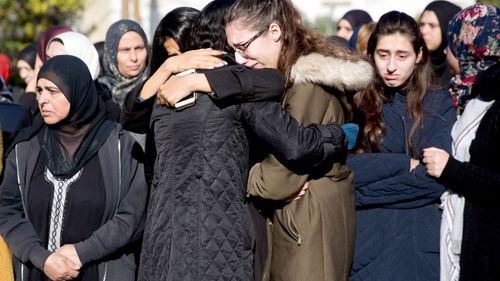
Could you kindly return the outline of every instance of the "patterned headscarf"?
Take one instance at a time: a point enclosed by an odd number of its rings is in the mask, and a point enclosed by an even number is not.
[[[472,98],[470,94],[472,87],[476,81],[476,77],[478,72],[482,71],[495,64],[500,62],[500,12],[499,8],[489,5],[480,3],[466,8],[453,17],[450,23],[448,33],[448,41],[449,47],[453,54],[458,60],[460,71],[458,75],[452,78],[450,91],[452,95],[455,106],[463,107],[467,101]]]
[[[148,67],[150,52],[148,45],[148,41],[145,33],[139,24],[131,20],[126,19],[120,20],[111,25],[107,32],[105,40],[105,48],[103,60],[104,76],[98,80],[107,86],[112,91],[113,100],[121,106],[122,105],[126,95],[138,85],[148,78]],[[118,62],[117,58],[118,54],[118,47],[121,37],[126,33],[132,31],[137,32],[142,38],[147,51],[146,65],[143,71],[135,77],[129,78],[126,77],[121,74],[118,69]]]

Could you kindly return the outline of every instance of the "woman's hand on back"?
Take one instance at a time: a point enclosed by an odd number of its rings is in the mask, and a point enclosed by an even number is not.
[[[225,52],[217,50],[207,49],[200,49],[196,50],[188,51],[184,53],[170,57],[163,63],[162,68],[169,71],[174,74],[179,73],[185,71],[189,69],[211,69],[225,65],[225,61],[220,58],[221,55],[225,53]]]
[[[160,88],[157,94],[157,103],[164,105],[173,106],[179,101],[193,92],[210,92],[212,91],[208,82],[204,74],[195,73],[179,77],[177,76],[171,76]]]
[[[169,57],[162,65],[148,80],[144,85],[139,95],[144,99],[148,99],[157,94],[159,104],[168,104],[172,105],[180,99],[170,102],[171,97],[167,99],[163,89],[167,87],[163,86],[172,75],[191,69],[211,69],[225,65],[225,63],[219,56],[223,54],[224,52],[216,50],[206,49],[198,49]],[[181,97],[187,96],[190,92]]]

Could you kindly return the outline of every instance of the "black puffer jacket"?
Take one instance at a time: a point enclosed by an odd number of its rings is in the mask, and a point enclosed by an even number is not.
[[[322,126],[312,125],[306,129],[300,128],[296,121],[283,111],[277,102],[260,102],[226,106],[212,102],[207,95],[201,95],[194,106],[181,111],[176,111],[165,107],[155,106],[151,120],[152,127],[154,131],[157,153],[141,257],[139,280],[253,280],[253,262],[254,230],[245,202],[245,194],[249,161],[248,144],[245,128],[254,132],[267,143],[279,160],[291,167],[315,167],[333,162],[333,157],[345,147],[345,137],[339,125]]]

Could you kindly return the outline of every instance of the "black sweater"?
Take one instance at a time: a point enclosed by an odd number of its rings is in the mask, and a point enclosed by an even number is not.
[[[461,269],[460,276],[460,281],[477,280],[500,280],[500,205],[498,201],[500,193],[500,101],[497,97],[495,102],[482,119],[470,148],[470,162],[462,162],[450,157],[441,176],[447,187],[464,196],[466,200],[464,213],[463,238],[460,265]],[[488,94],[498,93],[498,86],[490,86],[489,93],[481,94],[483,98]],[[496,83],[500,80],[497,75]]]
[[[217,100],[227,99],[232,102],[249,102],[271,100],[279,100],[284,92],[284,78],[277,70],[271,69],[252,69],[239,65],[231,65],[204,72],[209,84],[213,91],[212,99]],[[127,95],[124,102],[121,118],[121,122],[124,129],[137,133],[147,133],[149,130],[149,124],[153,107],[156,97],[155,96],[143,101],[139,100],[140,93],[146,81],[144,82]]]

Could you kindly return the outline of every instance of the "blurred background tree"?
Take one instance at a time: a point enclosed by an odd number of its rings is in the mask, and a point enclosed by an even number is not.
[[[500,0],[485,0],[481,1],[477,1],[480,3],[484,3],[488,4],[493,5],[500,8]]]
[[[331,17],[327,16],[322,16],[315,18],[313,22],[309,20],[305,19],[304,15],[303,17],[304,21],[304,25],[308,27],[309,28],[314,29],[320,32],[326,36],[330,36],[335,34],[336,32],[336,23]]]
[[[85,0],[0,0],[0,52],[5,53],[11,58],[14,69],[15,64],[14,60],[18,52],[24,47],[29,44],[35,42],[41,32],[42,32],[48,27],[55,24],[71,26],[77,15],[84,8]]]

